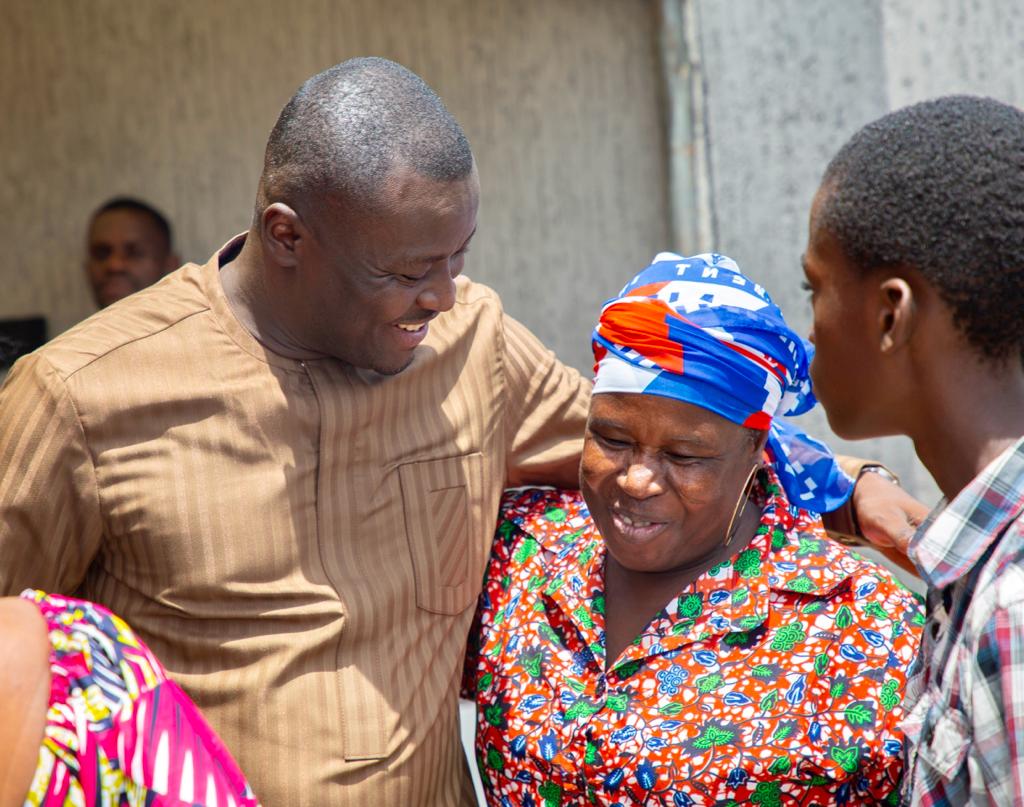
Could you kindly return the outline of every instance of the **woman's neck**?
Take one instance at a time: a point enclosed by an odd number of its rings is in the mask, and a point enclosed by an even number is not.
[[[605,576],[604,580],[605,590],[606,622],[605,630],[606,668],[610,669],[618,657],[668,603],[713,567],[727,560],[748,546],[754,536],[760,521],[761,509],[752,501],[747,501],[738,517],[738,523],[732,540],[726,545],[724,541],[715,551],[684,565],[663,572],[641,572],[628,569],[619,564],[610,554],[606,555]]]

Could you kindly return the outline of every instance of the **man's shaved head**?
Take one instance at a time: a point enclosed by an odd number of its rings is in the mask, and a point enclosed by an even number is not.
[[[226,283],[238,282],[238,296],[266,307],[260,336],[282,354],[294,357],[329,356],[353,366],[387,376],[401,371],[412,362],[432,320],[455,305],[456,287],[477,222],[479,184],[472,154],[463,131],[434,92],[419,77],[399,64],[380,58],[358,58],[335,66],[307,80],[283,109],[269,137],[250,236],[239,254],[237,276],[229,268]]]
[[[402,166],[430,179],[446,182],[465,179],[473,170],[472,152],[463,131],[434,91],[419,77],[399,64],[375,56],[345,61],[307,80],[283,109],[268,140],[256,214],[275,202],[283,202],[301,213],[309,210],[309,202],[331,197],[364,205],[370,205],[394,167]]]

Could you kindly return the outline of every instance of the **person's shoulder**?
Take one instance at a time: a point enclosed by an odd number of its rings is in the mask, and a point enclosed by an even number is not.
[[[856,565],[856,570],[850,579],[850,588],[855,600],[859,601],[875,599],[901,603],[913,611],[923,611],[922,598],[897,579],[893,572],[881,565],[865,558],[847,547],[841,547],[841,551],[850,555]]]
[[[848,578],[841,596],[851,608],[855,623],[860,618],[875,622],[885,622],[902,625],[905,631],[916,632],[924,622],[924,606],[922,598],[898,580],[890,570],[847,547],[826,539],[833,544],[835,559],[847,570]]]
[[[884,620],[892,616],[902,622],[915,625],[924,620],[921,599],[898,580],[891,571],[850,548],[835,541],[829,537],[818,515],[805,510],[797,510],[787,539],[778,535],[778,544],[784,544],[783,554],[795,567],[789,574],[799,574],[795,582],[801,582],[806,577],[812,584],[799,587],[793,583],[786,587],[792,591],[825,594],[831,599],[846,605],[849,619],[855,623],[860,615]]]
[[[1011,622],[1020,627],[1024,627],[1024,512],[1010,523],[988,562],[987,566],[978,577],[970,593],[971,600],[967,609],[966,625],[968,632],[979,635],[994,629],[997,622]]]
[[[501,309],[501,303],[499,295],[487,285],[472,280],[463,274],[455,279],[456,290],[455,301],[456,309],[466,307],[492,306]]]
[[[508,533],[513,533],[531,538],[541,546],[551,551],[563,550],[583,534],[592,523],[586,504],[580,491],[539,487],[528,487],[506,490],[502,497],[499,518],[499,532],[503,529]]]
[[[140,291],[98,312],[55,338],[35,352],[65,381],[83,369],[131,344],[166,333],[180,323],[209,310],[210,305],[200,282],[201,267],[195,264],[186,264],[154,285]]]
[[[24,656],[25,669],[40,673],[47,669],[46,656],[33,651],[48,647],[46,622],[34,602],[24,597],[0,597],[0,647],[10,651],[4,658]]]
[[[1016,555],[1013,559],[1005,563],[994,576],[990,588],[990,594],[993,609],[1008,610],[1016,610],[1024,619],[1024,559],[1021,555],[1024,549],[1019,547]],[[1018,540],[1024,536],[1018,535]]]
[[[443,341],[469,337],[475,345],[488,345],[499,339],[504,326],[504,311],[498,295],[490,288],[461,275],[455,279],[455,296],[453,306],[440,314],[431,325],[431,330],[437,333]]]
[[[1005,525],[1001,535],[997,537],[998,544],[992,549],[992,555],[983,572],[999,590],[998,601],[1001,606],[1024,600],[1024,586],[1016,587],[1024,574],[1024,507]],[[1024,501],[1024,488],[1015,492]],[[986,585],[988,581],[979,580]]]
[[[776,574],[788,580],[783,591],[776,592],[796,619],[808,621],[810,631],[834,641],[840,654],[848,662],[862,662],[867,658],[903,669],[908,668],[918,648],[924,619],[923,602],[887,569],[828,537],[819,520],[807,519],[789,534],[789,540],[779,554],[784,563],[776,563]]]

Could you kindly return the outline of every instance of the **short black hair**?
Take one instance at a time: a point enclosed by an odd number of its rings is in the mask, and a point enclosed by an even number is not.
[[[1024,111],[989,98],[955,95],[922,102],[893,112],[862,128],[835,156],[825,171],[819,221],[838,241],[846,256],[865,270],[902,264],[918,269],[953,309],[954,321],[980,354],[997,361],[1024,356]]]
[[[173,248],[173,232],[168,219],[160,211],[150,204],[134,197],[126,196],[118,196],[110,199],[97,208],[89,221],[93,222],[102,214],[110,211],[121,210],[127,210],[148,216],[157,228],[168,252]]]
[[[269,204],[279,200],[300,210],[307,197],[319,200],[329,195],[371,205],[375,195],[396,164],[405,164],[419,174],[440,181],[464,180],[473,170],[473,156],[465,134],[435,92],[417,75],[397,63],[378,57],[361,57],[342,62],[307,80],[283,109],[268,139],[256,213],[258,217]]]

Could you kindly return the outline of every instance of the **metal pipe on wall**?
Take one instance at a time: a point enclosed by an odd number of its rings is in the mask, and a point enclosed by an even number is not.
[[[697,0],[661,0],[658,11],[659,23],[659,51],[666,110],[669,216],[673,247],[683,254],[693,254],[714,250],[717,238],[710,171],[704,78],[701,59],[699,12]]]

